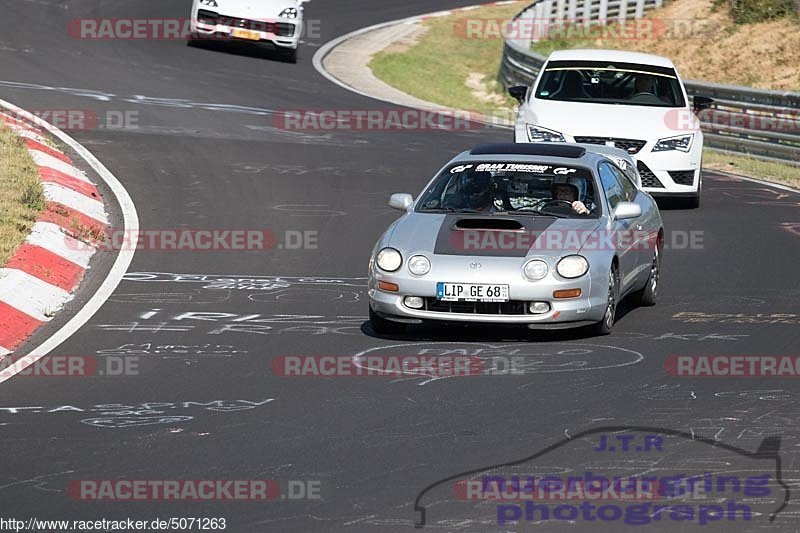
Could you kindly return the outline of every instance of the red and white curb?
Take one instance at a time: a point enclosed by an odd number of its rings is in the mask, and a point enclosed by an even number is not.
[[[94,246],[81,245],[70,235],[78,224],[96,233],[105,233],[108,219],[101,196],[87,176],[75,166],[67,155],[47,144],[42,131],[35,126],[1,112],[0,119],[9,127],[23,136],[27,148],[38,168],[39,177],[42,182],[47,207],[34,224],[33,231],[0,271],[0,314],[3,318],[0,324],[0,353],[7,354],[16,348],[41,325],[46,322],[68,301],[79,285],[95,251]]]
[[[77,235],[104,235],[110,222],[101,195],[85,173],[75,166],[69,156],[51,146],[45,135],[54,136],[74,150],[100,177],[112,191],[120,207],[125,231],[138,231],[138,216],[132,201],[121,183],[86,149],[61,130],[8,102],[0,100],[0,118],[23,139],[36,165],[43,185],[46,207],[35,223],[32,232],[0,271],[0,360],[12,353],[38,328],[50,320],[73,296],[88,268],[96,247],[76,238]],[[133,258],[134,250],[121,250],[107,276],[98,289],[72,318],[42,344],[0,370],[0,383],[9,379],[46,355],[86,323],[103,304],[118,285]]]

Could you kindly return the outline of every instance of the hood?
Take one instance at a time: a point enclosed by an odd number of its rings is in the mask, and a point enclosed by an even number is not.
[[[463,214],[442,214],[410,213],[395,224],[385,245],[395,247],[404,254],[426,253],[436,255],[457,255],[481,257],[518,257],[550,255],[560,256],[566,253],[576,253],[588,238],[600,225],[599,219],[561,219],[543,216],[531,216]]]
[[[520,117],[521,121],[555,130],[570,136],[583,136],[616,137],[630,139],[652,140],[695,132],[696,118],[688,108],[671,108],[640,106],[579,103],[574,102],[542,101],[531,100]]]
[[[297,0],[218,0],[218,7],[213,9],[221,14],[240,18],[255,19],[275,19],[285,9],[291,7],[299,7]]]

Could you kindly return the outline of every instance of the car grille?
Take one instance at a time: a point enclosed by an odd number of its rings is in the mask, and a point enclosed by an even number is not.
[[[206,10],[198,10],[198,21],[208,24],[217,24],[232,27],[258,31],[264,31],[282,37],[290,37],[294,35],[295,31],[295,24],[291,23],[262,20],[255,20],[233,17],[222,15]]]
[[[641,177],[641,182],[643,187],[652,188],[664,188],[664,186],[651,170],[642,162],[638,160],[637,165],[638,171]]]
[[[599,145],[604,145],[608,142],[613,142],[615,147],[622,149],[631,154],[638,153],[643,148],[647,141],[643,140],[627,139],[607,137],[575,137],[575,141],[578,143],[594,144]]]
[[[434,312],[468,314],[505,315],[523,315],[528,314],[528,302],[520,301],[496,302],[459,302],[441,301],[434,297],[426,297],[424,310]]]
[[[692,170],[687,170],[685,171],[670,171],[669,174],[671,178],[676,184],[683,185],[693,185],[695,172]]]

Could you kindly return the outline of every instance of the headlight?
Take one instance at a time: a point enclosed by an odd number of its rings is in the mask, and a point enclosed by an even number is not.
[[[577,255],[569,255],[560,260],[557,266],[557,271],[559,275],[565,278],[571,279],[580,277],[587,273],[589,269],[589,263],[583,256]]]
[[[287,8],[280,12],[279,17],[284,18],[294,19],[297,18],[298,14],[298,9],[294,7],[289,7],[291,8]]]
[[[415,275],[420,276],[427,274],[430,270],[431,266],[430,262],[426,256],[420,255],[415,255],[409,259],[408,264],[408,268],[411,273]]]
[[[200,4],[203,5],[211,7],[218,7],[218,4],[216,0],[200,0]]]
[[[675,150],[683,152],[689,152],[692,145],[694,134],[687,135],[684,135],[660,139],[651,151],[655,152],[670,151]]]
[[[399,251],[393,248],[382,248],[377,255],[376,261],[379,268],[387,272],[393,272],[398,270],[402,264],[402,257]]]
[[[533,281],[537,281],[543,279],[547,275],[548,269],[547,263],[541,260],[531,260],[524,265],[523,272],[526,278]]]
[[[538,126],[531,125],[527,125],[529,142],[566,142],[564,137],[561,133]]]

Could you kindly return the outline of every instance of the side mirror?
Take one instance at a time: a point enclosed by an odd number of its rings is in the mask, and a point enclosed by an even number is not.
[[[413,204],[413,198],[411,194],[405,193],[396,193],[391,195],[389,200],[388,205],[393,208],[402,211],[407,211]]]
[[[698,95],[693,97],[693,108],[695,112],[699,112],[709,108],[715,103],[714,99],[706,96],[702,96]]]
[[[514,98],[521,104],[523,104],[527,95],[528,87],[523,85],[513,86],[508,88],[508,93]]]
[[[639,217],[643,214],[641,208],[638,204],[631,202],[620,202],[616,207],[614,211],[614,219],[619,220],[630,219]]]

